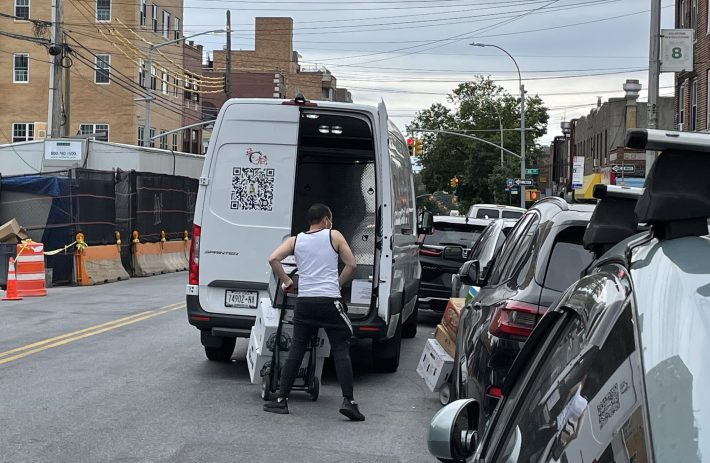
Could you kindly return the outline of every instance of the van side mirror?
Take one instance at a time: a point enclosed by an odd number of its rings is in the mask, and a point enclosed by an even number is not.
[[[480,263],[477,259],[464,263],[459,271],[460,278],[462,283],[469,286],[479,286],[480,274]]]
[[[478,438],[477,429],[480,410],[480,404],[474,399],[462,399],[453,402],[438,411],[431,421],[427,441],[429,452],[435,457],[443,461],[464,461],[473,455],[476,449]]]
[[[418,234],[422,234],[431,235],[433,232],[433,214],[429,211],[424,211],[421,217]]]
[[[443,251],[443,258],[446,260],[456,260],[461,261],[464,257],[464,248],[457,246],[446,246]]]

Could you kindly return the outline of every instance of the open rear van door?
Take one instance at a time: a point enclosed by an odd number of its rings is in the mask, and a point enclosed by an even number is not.
[[[393,328],[389,326],[391,310],[389,306],[389,301],[392,284],[392,240],[393,224],[391,174],[391,170],[389,158],[389,149],[388,114],[384,102],[380,102],[378,106],[378,115],[379,121],[376,135],[377,139],[377,176],[379,180],[378,195],[380,228],[378,232],[382,245],[379,251],[379,271],[375,273],[378,275],[378,314],[388,325],[388,335],[393,335]]]
[[[214,136],[216,142],[210,157],[209,176],[200,181],[207,182],[201,220],[202,233],[200,249],[199,298],[200,304],[206,312],[254,316],[260,298],[265,297],[271,272],[267,260],[272,250],[290,235],[300,113],[299,106],[242,102],[228,102]]]

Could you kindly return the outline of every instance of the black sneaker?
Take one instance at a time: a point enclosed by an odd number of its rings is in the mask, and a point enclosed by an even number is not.
[[[278,399],[267,403],[263,405],[263,410],[267,412],[275,413],[280,414],[289,414],[287,399]]]
[[[353,421],[365,421],[365,417],[359,410],[357,403],[346,398],[344,398],[343,403],[339,411],[343,415]]]

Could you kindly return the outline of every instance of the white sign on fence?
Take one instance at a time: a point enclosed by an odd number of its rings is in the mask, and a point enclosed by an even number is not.
[[[584,156],[574,156],[573,161],[572,188],[579,189],[583,187],[584,177]]]
[[[45,160],[54,161],[82,161],[82,141],[56,140],[45,140]]]
[[[661,65],[661,72],[668,72],[691,71],[693,68],[693,29],[665,29],[661,31],[661,51],[660,55]]]

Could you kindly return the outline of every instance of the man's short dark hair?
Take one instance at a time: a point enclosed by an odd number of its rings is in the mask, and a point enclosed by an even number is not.
[[[309,225],[314,225],[319,223],[325,218],[332,218],[332,213],[329,207],[321,203],[316,203],[311,206],[308,211],[307,214]]]

